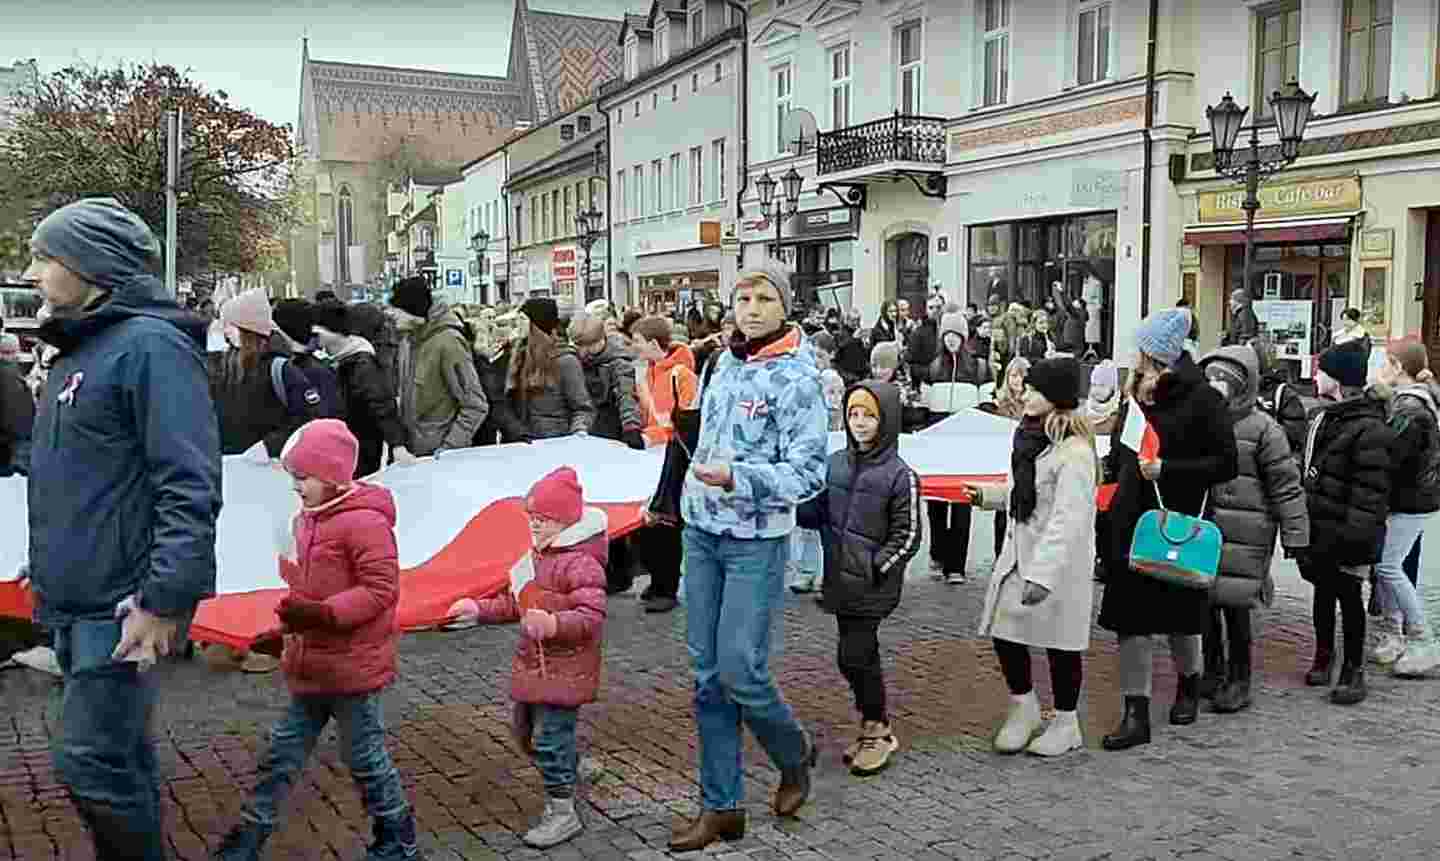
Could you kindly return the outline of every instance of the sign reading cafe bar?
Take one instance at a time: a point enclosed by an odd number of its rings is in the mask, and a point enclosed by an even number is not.
[[[1259,190],[1260,209],[1257,213],[1257,220],[1332,213],[1353,212],[1363,208],[1360,178],[1353,176],[1334,178],[1265,184]],[[1204,222],[1240,222],[1244,220],[1244,211],[1241,207],[1245,194],[1243,188],[1201,192],[1198,196],[1199,221]]]

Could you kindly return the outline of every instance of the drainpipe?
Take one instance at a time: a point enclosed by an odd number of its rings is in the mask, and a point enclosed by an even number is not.
[[[613,235],[611,214],[613,201],[612,184],[609,177],[609,155],[611,151],[611,142],[612,128],[607,116],[605,148],[603,159],[597,159],[597,168],[603,164],[605,181],[606,199],[605,221],[606,241],[606,253],[605,294],[610,305],[614,308],[613,293],[614,276],[613,257]]]
[[[1154,106],[1159,0],[1150,0],[1149,7],[1144,125],[1142,130],[1143,138],[1142,208],[1140,294],[1140,319],[1148,316],[1150,303],[1151,249],[1152,225],[1153,148]]]
[[[511,247],[512,236],[514,231],[519,226],[508,222],[511,215],[511,201],[507,187],[509,176],[509,159],[508,146],[502,148],[502,155],[504,163],[504,181],[501,188],[503,204],[505,209],[504,216],[506,223],[506,261],[507,267],[506,298],[507,304],[513,295],[514,268]]]
[[[740,141],[739,164],[740,174],[738,183],[735,209],[737,221],[736,228],[738,233],[740,227],[739,222],[743,217],[743,199],[748,187],[748,123],[749,109],[748,102],[749,90],[748,67],[748,7],[734,0],[725,0],[728,7],[739,12],[741,16],[740,81]]]

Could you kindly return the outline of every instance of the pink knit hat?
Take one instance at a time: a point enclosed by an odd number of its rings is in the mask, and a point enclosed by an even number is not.
[[[275,328],[268,294],[264,289],[256,288],[244,292],[224,302],[220,309],[220,318],[223,325],[236,327],[268,338]]]
[[[295,474],[314,478],[336,485],[346,484],[352,480],[358,457],[358,442],[342,420],[334,419],[317,419],[305,424],[292,435],[285,445],[281,455],[281,460],[286,469]]]
[[[526,498],[526,507],[528,512],[541,515],[569,527],[580,521],[583,513],[583,493],[576,473],[571,467],[560,467],[538,481],[532,488]]]

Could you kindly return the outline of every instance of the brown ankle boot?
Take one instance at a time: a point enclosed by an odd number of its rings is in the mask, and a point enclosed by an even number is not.
[[[745,812],[741,810],[704,811],[699,817],[673,832],[668,846],[672,852],[688,852],[701,850],[717,840],[734,841],[743,838],[747,822]]]
[[[816,763],[818,752],[810,733],[806,731],[803,736],[805,746],[802,762],[796,769],[782,769],[781,780],[773,798],[773,811],[777,816],[786,817],[795,815],[803,806],[808,799],[811,789],[811,773]]]

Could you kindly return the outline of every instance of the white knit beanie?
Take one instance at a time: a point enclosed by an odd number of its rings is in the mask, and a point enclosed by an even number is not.
[[[260,287],[244,292],[228,300],[221,306],[220,319],[225,326],[233,326],[268,338],[275,328],[268,293]]]

